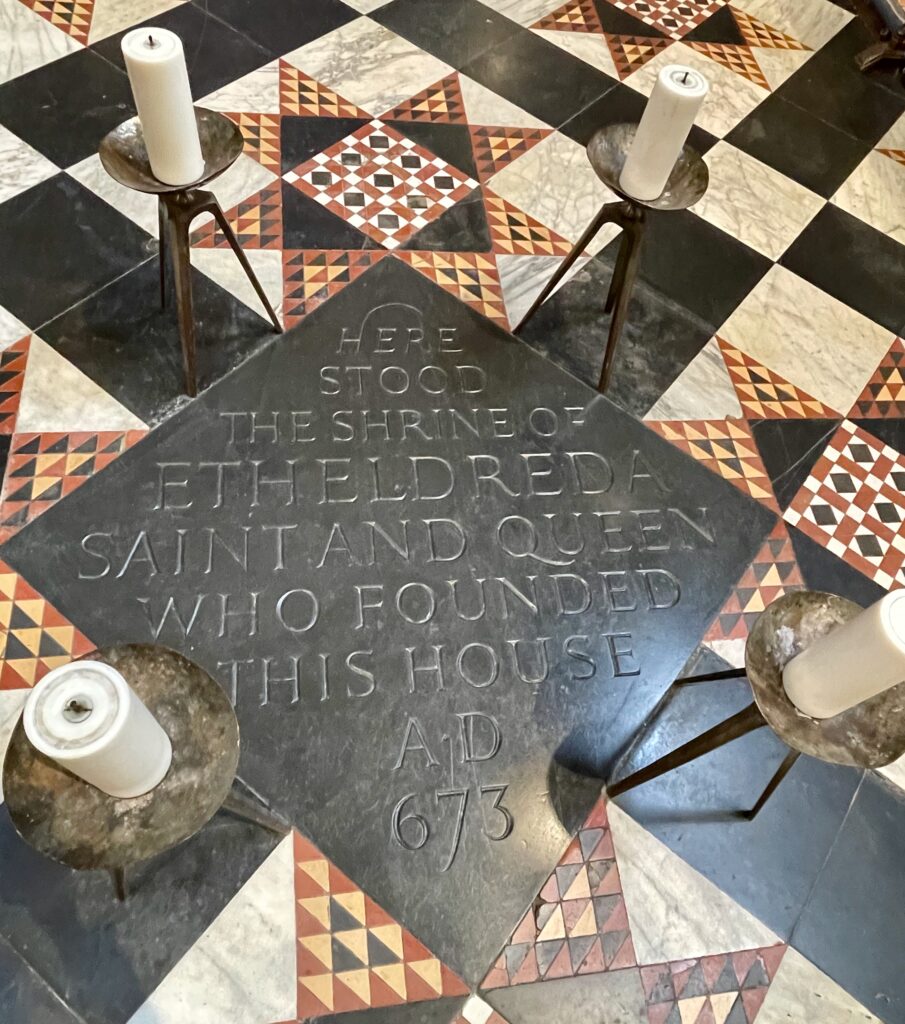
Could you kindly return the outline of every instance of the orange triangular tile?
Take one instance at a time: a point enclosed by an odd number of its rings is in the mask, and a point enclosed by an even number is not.
[[[227,115],[238,125],[244,139],[244,152],[262,165],[277,174],[281,173],[280,129],[281,123],[281,115],[239,112]]]
[[[317,81],[284,60],[279,61],[279,73],[280,113],[284,115],[370,119],[370,115],[323,84]]]
[[[336,294],[386,255],[386,250],[284,250],[283,257],[283,311],[285,327],[289,329],[329,297]]]
[[[431,280],[492,320],[508,327],[508,322],[502,297],[502,292],[494,255],[484,253],[416,251],[400,250],[395,254],[402,260],[421,272]]]
[[[277,181],[239,203],[225,213],[226,218],[242,247],[256,249],[282,249],[282,197],[281,182]],[[192,234],[192,244],[199,248],[229,248],[229,242],[213,221]]]
[[[458,73],[453,74],[435,83],[399,105],[387,114],[382,115],[383,120],[425,121],[435,123],[466,124],[467,120],[465,106],[460,87]]]
[[[645,65],[649,61],[673,43],[670,38],[627,35],[616,35],[607,33],[606,38],[619,79],[623,79]]]
[[[500,170],[528,151],[552,133],[552,129],[531,127],[472,125],[470,131],[473,152],[479,180],[485,182]]]
[[[593,0],[570,0],[529,27],[533,29],[571,31],[595,33],[603,34],[603,29]]]
[[[743,10],[730,6],[731,12],[747,45],[753,47],[795,50],[806,50],[811,49],[792,37],[776,29]]]
[[[766,90],[770,91],[770,86],[760,67],[752,50],[749,46],[732,44],[697,42],[686,42],[688,46]]]
[[[571,243],[561,236],[509,202],[485,188],[484,201],[493,252],[502,255],[526,255],[567,256],[572,248]]]

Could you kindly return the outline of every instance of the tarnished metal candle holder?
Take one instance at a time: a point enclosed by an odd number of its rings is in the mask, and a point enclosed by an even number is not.
[[[514,330],[516,334],[522,329],[553,291],[588,245],[606,223],[614,223],[622,229],[622,238],[604,308],[611,318],[598,387],[598,391],[605,392],[611,377],[616,349],[625,323],[630,298],[638,267],[647,211],[651,209],[659,211],[683,210],[697,202],[705,194],[709,180],[709,172],[706,163],[692,146],[686,143],[661,195],[656,200],[646,201],[629,196],[620,187],[619,178],[637,128],[636,124],[616,124],[599,129],[587,145],[588,158],[597,176],[619,197],[619,201],[605,203]]]
[[[243,148],[243,140],[238,126],[222,113],[195,107],[196,119],[205,166],[201,178],[187,185],[173,186],[162,182],[153,175],[148,158],[140,123],[137,117],[129,119],[107,134],[100,144],[99,155],[105,170],[119,183],[131,189],[158,196],[160,283],[161,305],[166,307],[166,255],[169,247],[173,267],[184,368],[185,391],[192,397],[198,389],[195,328],[192,302],[190,251],[190,227],[195,218],[202,213],[211,213],[233,250],[267,312],[276,332],[281,332],[282,328],[274,310],[240,246],[219,203],[213,193],[201,188],[229,168],[239,157]]]

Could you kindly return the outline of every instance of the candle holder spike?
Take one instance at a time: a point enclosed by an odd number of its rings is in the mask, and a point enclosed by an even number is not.
[[[622,238],[604,308],[611,318],[598,386],[600,392],[606,392],[611,378],[616,350],[627,317],[628,305],[637,273],[648,210],[671,211],[687,209],[703,197],[709,182],[709,170],[703,159],[691,145],[686,143],[660,196],[650,202],[627,195],[621,188],[619,178],[638,126],[634,124],[614,124],[599,129],[587,144],[587,154],[593,170],[619,200],[604,204],[514,330],[517,335],[543,304],[605,224],[614,223],[622,229]]]
[[[198,389],[196,340],[191,287],[190,236],[191,224],[202,212],[211,214],[234,252],[263,306],[276,332],[281,333],[282,327],[268,299],[214,194],[202,187],[227,170],[243,152],[243,139],[238,126],[221,112],[195,107],[195,115],[204,163],[203,173],[196,181],[180,186],[166,184],[154,176],[149,162],[139,119],[135,116],[105,135],[99,147],[101,163],[112,178],[126,188],[158,196],[160,284],[161,307],[166,307],[166,259],[169,252],[173,268],[186,393],[194,398]]]

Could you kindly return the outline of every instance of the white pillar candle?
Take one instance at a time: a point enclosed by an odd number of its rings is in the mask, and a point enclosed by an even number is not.
[[[160,783],[169,769],[172,753],[169,737],[118,671],[105,663],[85,660],[70,663],[51,671],[34,687],[25,704],[24,727],[29,740],[39,751],[82,779],[114,797],[129,798],[142,795]]]
[[[185,185],[202,178],[204,165],[182,44],[178,36],[168,30],[156,28],[130,30],[122,39],[122,48],[152,172],[162,182],[172,185]]]
[[[709,84],[703,75],[693,69],[679,65],[668,65],[661,70],[629,150],[620,177],[620,187],[627,195],[646,201],[652,201],[660,196],[680,155],[697,113],[709,89]]]
[[[804,714],[820,719],[832,717],[890,688],[905,679],[905,591],[897,590],[889,593],[854,618],[825,635],[788,662],[783,672],[783,684],[789,698]]]

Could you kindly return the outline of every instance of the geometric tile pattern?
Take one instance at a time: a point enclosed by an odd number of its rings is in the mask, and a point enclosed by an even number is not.
[[[746,416],[753,419],[778,418],[794,419],[807,418],[833,418],[838,415],[823,404],[721,338],[717,338],[724,360],[741,405]]]
[[[421,272],[431,280],[489,318],[508,328],[509,322],[506,315],[496,263],[492,255],[480,253],[469,253],[418,251],[400,251],[396,254],[408,264]]]
[[[726,0],[608,0],[617,8],[628,12],[645,23],[657,29],[674,40],[680,39],[703,22],[725,4]]]
[[[635,71],[642,67],[659,53],[673,43],[671,39],[659,37],[631,35],[618,35],[606,34],[606,38],[619,79],[624,79]]]
[[[486,182],[498,171],[516,159],[552,133],[552,129],[498,126],[471,126],[470,133],[478,176],[482,182]]]
[[[504,199],[484,189],[485,208],[492,244],[492,251],[497,254],[567,256],[573,246],[565,239]]]
[[[0,434],[13,434],[24,380],[31,335],[27,335],[3,350],[0,354]]]
[[[905,415],[905,347],[901,339],[896,338],[890,349],[877,368],[853,407],[850,415],[866,418],[901,418]]]
[[[147,431],[137,430],[124,432],[21,433],[13,436],[0,502],[0,542],[4,541],[59,500],[71,493],[143,437]]]
[[[647,424],[665,438],[746,493],[760,501],[775,512],[779,512],[769,479],[749,427],[744,420],[717,420],[655,421]]]
[[[344,286],[354,280],[386,254],[384,250],[283,250],[283,261],[284,301],[283,306],[284,327],[288,329],[328,298],[340,291]]]
[[[271,114],[245,113],[240,112],[227,115],[239,126],[244,142],[244,152],[265,167],[279,174],[281,169],[280,152],[280,116]]]
[[[465,985],[409,932],[386,913],[303,836],[294,833],[296,918],[297,928],[298,1020],[305,1020],[313,1016],[416,1002],[467,993]]]
[[[383,116],[385,120],[426,121],[436,123],[467,123],[464,101],[461,92],[458,74],[454,73],[405,101]]]
[[[336,93],[328,87],[310,77],[302,71],[282,59],[279,64],[280,114],[287,115],[321,117],[369,117],[368,114]]]
[[[797,40],[765,23],[742,9],[730,7],[732,14],[747,45],[755,47],[796,50],[808,50],[809,48]]]
[[[87,45],[92,14],[95,0],[20,0],[24,5],[49,22],[81,43]]]
[[[373,120],[284,176],[287,181],[379,243],[391,248],[397,247],[477,187],[477,182],[378,120]]]
[[[784,514],[784,519],[886,589],[905,586],[905,456],[845,419],[840,425]]]
[[[0,560],[0,690],[17,689],[32,686],[50,670],[94,650],[96,646],[44,599],[17,573]]]
[[[702,957],[697,959],[640,967],[640,974],[647,1004],[649,1024],[753,1024],[786,950],[784,945]]]
[[[604,30],[593,0],[571,0],[562,6],[551,12],[531,26],[532,29],[543,30],[556,30],[589,32],[602,34]]]
[[[226,218],[242,247],[257,249],[282,249],[282,195],[280,182],[276,181],[225,212]],[[229,241],[212,220],[192,234],[192,245],[201,248],[229,248]]]
[[[607,814],[605,797],[601,797],[513,933],[508,943],[481,986],[490,989],[632,967],[636,963]]]
[[[746,46],[719,43],[699,42],[691,42],[687,45],[737,74],[766,90],[770,89],[769,83],[759,65],[751,48]]]
[[[782,520],[779,520],[750,565],[736,585],[717,617],[705,635],[704,641],[745,639],[758,615],[771,603],[784,594],[803,589],[804,583],[787,530]]]

